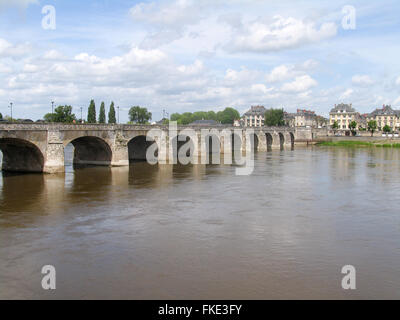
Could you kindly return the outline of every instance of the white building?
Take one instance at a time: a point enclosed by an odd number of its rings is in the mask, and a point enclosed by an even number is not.
[[[263,107],[265,106],[252,106],[250,110],[246,112],[243,116],[244,126],[247,127],[260,127],[264,126],[265,117],[265,113],[267,110]]]

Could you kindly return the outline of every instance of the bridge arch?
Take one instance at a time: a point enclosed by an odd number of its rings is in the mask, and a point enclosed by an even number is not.
[[[295,138],[293,133],[292,132],[288,133],[290,134],[290,139],[291,147],[294,148],[295,142]]]
[[[283,149],[284,147],[285,139],[283,133],[279,132],[280,148]]]
[[[12,172],[30,172],[39,173],[43,172],[45,160],[45,158],[40,148],[33,143],[23,139],[15,138],[0,138],[0,149],[3,155],[2,164],[2,170]]]
[[[180,163],[185,164],[189,163],[192,159],[194,155],[194,143],[190,136],[185,134],[181,134],[176,136],[172,139],[172,145],[170,145],[170,148],[172,148],[173,163]]]
[[[94,136],[84,136],[75,139],[66,144],[70,143],[74,146],[73,165],[90,165],[107,166],[111,165],[112,157],[112,150],[110,146],[104,139]]]
[[[151,141],[147,141],[147,137],[144,135],[140,135],[133,138],[128,142],[128,146],[129,162],[138,161],[146,161],[147,159],[146,155],[149,147],[156,143],[156,141],[152,140]],[[158,147],[157,145],[157,149],[154,154],[157,158],[158,154]]]
[[[272,148],[273,142],[273,138],[271,134],[272,133],[267,133],[269,132],[265,133],[266,137],[266,140],[267,150],[271,150]]]
[[[205,137],[205,150],[207,157],[207,163],[210,164],[220,164],[221,142],[220,138],[221,137],[216,134],[211,133],[206,136]]]
[[[242,138],[239,134],[235,133],[232,133],[231,136],[231,144],[232,152],[238,152],[242,150]]]
[[[257,135],[258,134],[252,133],[249,135],[250,141],[250,145],[251,149],[253,152],[257,152],[259,149],[259,139]]]

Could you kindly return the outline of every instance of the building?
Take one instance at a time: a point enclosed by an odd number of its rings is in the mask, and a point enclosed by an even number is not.
[[[297,113],[295,115],[295,127],[315,127],[317,126],[316,121],[316,115],[314,111],[297,109]]]
[[[233,125],[235,127],[243,127],[244,125],[244,120],[242,119],[235,119]]]
[[[289,113],[285,112],[284,116],[285,124],[291,127],[304,127],[319,128],[326,127],[328,121],[324,117],[316,115],[315,111],[301,109],[297,109],[297,113]]]
[[[326,118],[322,116],[318,115],[317,115],[315,120],[316,122],[316,127],[319,128],[326,128],[328,125],[329,120]]]
[[[245,127],[260,127],[264,126],[265,116],[265,112],[267,111],[264,106],[252,106],[250,110],[246,112],[243,116],[244,124]]]
[[[367,130],[368,126],[367,124],[368,122],[368,115],[370,114],[360,114],[359,116],[358,125],[358,129],[363,129]]]
[[[387,125],[394,131],[400,128],[400,111],[398,110],[393,110],[391,106],[389,105],[383,105],[383,107],[382,108],[378,108],[368,115],[367,116],[367,123],[370,121],[374,120],[377,122],[377,126],[379,131],[382,131],[385,126]]]
[[[165,118],[161,119],[160,121],[154,122],[153,121],[152,125],[163,125],[168,123],[169,121],[169,119]]]
[[[359,113],[352,107],[352,104],[348,104],[340,103],[342,104],[335,105],[335,106],[330,112],[330,116],[329,123],[331,127],[332,127],[335,122],[337,122],[339,131],[340,130],[350,130],[349,124],[353,121],[354,121],[358,124],[356,129],[358,129],[361,122],[361,117]]]
[[[291,127],[295,127],[295,118],[296,114],[294,113],[292,113],[284,112],[284,119],[285,125]]]

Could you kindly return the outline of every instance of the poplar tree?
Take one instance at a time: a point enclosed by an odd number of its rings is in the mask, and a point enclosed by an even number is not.
[[[96,114],[95,103],[93,99],[92,99],[90,103],[90,105],[88,109],[88,117],[87,119],[88,123],[96,123]]]
[[[99,116],[99,123],[103,124],[106,123],[105,109],[105,105],[103,101],[101,104]]]
[[[109,112],[108,115],[108,123],[111,124],[115,124],[116,122],[116,115],[114,106],[114,102],[112,102],[110,106]]]

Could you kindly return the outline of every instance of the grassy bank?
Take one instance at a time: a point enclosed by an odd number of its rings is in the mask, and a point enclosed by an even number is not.
[[[323,142],[317,143],[317,146],[326,146],[347,147],[373,147],[392,148],[400,148],[400,144],[398,143],[384,143],[376,142],[354,141],[338,141],[334,142]]]
[[[374,146],[374,144],[370,142],[356,141],[339,141],[333,142],[325,141],[327,142],[321,142],[316,144],[319,146],[330,146],[349,147],[357,147],[361,146],[366,147],[370,147]]]

